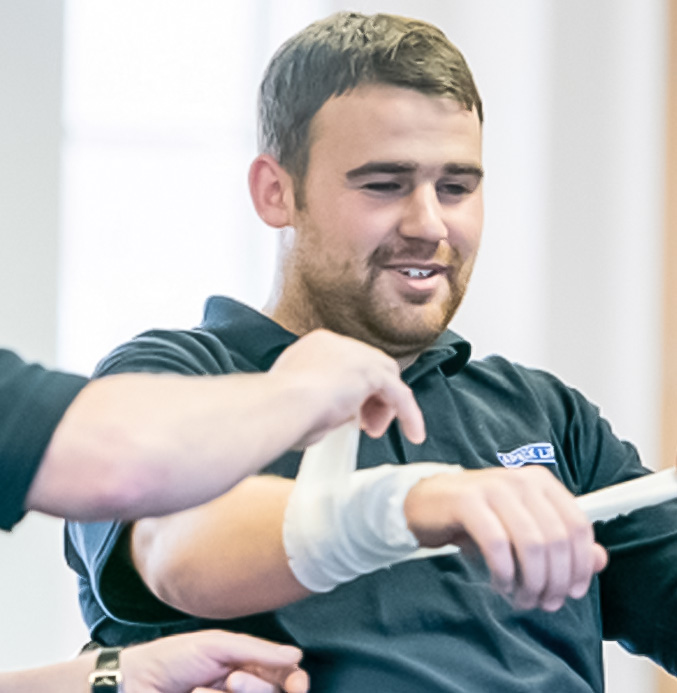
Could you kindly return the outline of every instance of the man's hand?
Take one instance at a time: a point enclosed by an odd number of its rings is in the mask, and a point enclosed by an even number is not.
[[[603,547],[595,542],[591,524],[576,504],[572,495],[551,473],[541,467],[528,467],[514,470],[498,469],[467,471],[457,475],[437,475],[421,480],[410,491],[403,505],[409,528],[423,546],[434,547],[449,544],[467,545],[469,540],[478,547],[487,564],[497,589],[511,598],[517,607],[526,609],[539,608],[550,612],[559,609],[567,597],[580,598],[586,594],[593,576],[606,566],[607,555]]]
[[[308,675],[298,667],[302,655],[301,651],[294,647],[280,645],[249,636],[213,630],[168,637],[126,649],[121,653],[121,666],[125,682],[125,693],[206,693],[210,691],[226,691],[230,693],[273,693],[280,690],[289,693],[307,693],[309,686]]]
[[[304,387],[307,391],[307,401],[312,410],[313,424],[304,437],[298,442],[297,447],[304,447],[320,439],[330,430],[353,419],[359,420],[363,430],[374,438],[383,435],[394,418],[398,418],[403,432],[413,443],[421,443],[425,437],[425,428],[422,414],[411,391],[401,379],[398,363],[378,349],[351,338],[320,329],[307,334],[283,352],[270,371],[270,376],[289,379],[289,387]]]

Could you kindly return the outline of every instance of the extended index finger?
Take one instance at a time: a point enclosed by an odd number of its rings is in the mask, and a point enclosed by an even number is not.
[[[412,443],[419,444],[425,440],[426,432],[423,414],[410,388],[402,380],[391,378],[382,383],[380,390],[369,398],[363,405],[361,411],[361,427],[370,435],[374,437],[380,437],[394,418],[398,419],[402,432]]]

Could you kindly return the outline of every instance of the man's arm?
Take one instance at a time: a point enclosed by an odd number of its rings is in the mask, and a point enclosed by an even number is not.
[[[301,448],[346,421],[357,417],[370,435],[381,435],[394,417],[398,417],[405,433],[420,442],[425,435],[422,416],[408,387],[401,381],[397,364],[381,352],[356,341],[321,330],[307,335],[288,348],[269,373],[198,377],[158,374],[121,374],[92,381],[77,395],[54,433],[27,498],[27,508],[85,521],[115,517],[128,519],[177,511],[212,499],[291,448]]]
[[[548,472],[538,467],[516,470],[494,469],[431,476],[416,483],[404,499],[403,511],[409,528],[423,547],[434,547],[449,543],[475,546],[483,555],[498,590],[511,597],[519,608],[541,608],[552,612],[561,607],[566,597],[580,598],[587,592],[591,578],[606,565],[606,553],[594,540],[591,525],[575,504],[573,496]],[[204,617],[227,619],[279,607],[312,594],[295,577],[289,566],[282,537],[285,510],[295,482],[268,477],[247,480],[210,505],[167,518],[137,522],[131,535],[133,561],[144,582],[161,600],[185,612]],[[322,557],[322,551],[332,552],[338,537],[319,536],[317,546],[307,554]],[[337,510],[352,518],[362,507],[363,494],[356,504],[349,499]]]
[[[181,611],[204,618],[227,619],[274,609],[306,597],[312,594],[298,582],[289,567],[282,539],[282,528],[287,501],[294,487],[294,481],[271,476],[258,476],[243,481],[225,495],[206,505],[162,518],[140,520],[135,523],[130,536],[132,560],[142,580],[160,600]]]

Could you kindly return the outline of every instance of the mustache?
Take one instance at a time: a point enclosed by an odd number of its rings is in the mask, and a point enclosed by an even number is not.
[[[451,269],[458,268],[462,263],[462,256],[459,250],[446,243],[432,243],[415,239],[410,241],[385,244],[376,248],[369,258],[368,263],[371,267],[376,268],[400,262],[427,262],[442,265]]]

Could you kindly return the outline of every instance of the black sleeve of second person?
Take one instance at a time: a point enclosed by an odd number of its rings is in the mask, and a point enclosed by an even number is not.
[[[0,349],[0,466],[2,482],[0,490],[0,529],[9,530],[23,517],[26,497],[53,434],[65,412],[75,397],[87,383],[87,379],[80,376],[50,371],[36,364],[27,364],[12,352]]]

